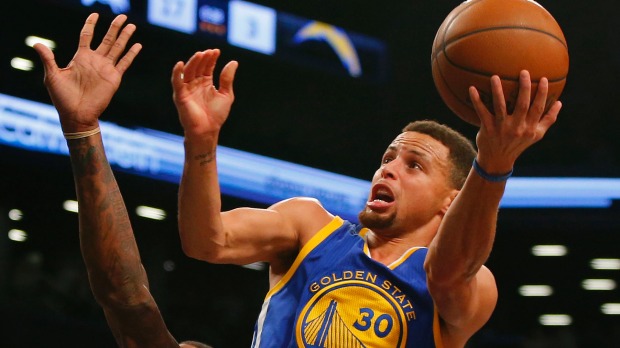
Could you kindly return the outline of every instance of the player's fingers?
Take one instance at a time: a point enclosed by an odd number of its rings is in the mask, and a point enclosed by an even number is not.
[[[82,29],[80,33],[79,44],[78,43],[79,48],[90,48],[90,44],[91,44],[94,33],[94,29],[96,24],[99,17],[98,13],[93,13],[88,16]]]
[[[197,77],[197,73],[205,54],[204,52],[196,52],[188,61],[183,72],[184,76],[184,82],[189,82],[193,80],[193,79]]]
[[[479,94],[478,90],[473,86],[469,86],[469,95],[472,102],[472,105],[478,116],[480,120],[481,126],[487,129],[493,129],[493,117],[487,108],[482,101]]]
[[[142,45],[138,43],[135,43],[129,50],[118,62],[116,66],[117,70],[122,74],[128,69],[142,48]]]
[[[216,64],[218,59],[220,55],[220,49],[210,49],[205,51],[205,61],[201,65],[200,76],[213,76]]]
[[[136,26],[132,24],[128,24],[121,32],[120,34],[113,44],[108,54],[109,59],[110,59],[115,63],[123,53],[130,38],[136,30]]]
[[[96,52],[102,55],[107,55],[110,51],[117,40],[118,34],[122,26],[125,22],[128,16],[121,14],[116,17],[112,22],[108,30],[99,46],[97,47]]]
[[[46,46],[40,43],[36,43],[33,47],[39,56],[41,60],[46,74],[48,74],[58,68],[53,52]]]
[[[237,68],[238,68],[238,61],[230,61],[222,70],[219,81],[219,92],[226,94],[234,95],[233,88],[233,84]]]
[[[559,101],[555,101],[551,106],[546,114],[540,119],[539,126],[542,127],[545,131],[551,127],[556,121],[560,111],[562,107],[562,103]]]
[[[517,117],[525,117],[528,113],[530,107],[531,93],[531,81],[529,72],[526,70],[522,70],[519,75],[519,90],[517,98],[515,102],[515,107],[513,115]]]
[[[528,114],[528,120],[535,122],[539,121],[544,114],[548,92],[548,79],[543,77],[539,81],[536,94],[535,93],[534,99],[530,107]]]
[[[492,96],[494,113],[497,120],[502,120],[506,117],[507,113],[507,109],[502,85],[499,76],[496,75],[492,76],[490,81],[491,85]]]
[[[172,72],[171,79],[171,83],[175,91],[178,90],[183,87],[184,79],[184,73],[185,63],[181,61],[178,61],[174,66]]]

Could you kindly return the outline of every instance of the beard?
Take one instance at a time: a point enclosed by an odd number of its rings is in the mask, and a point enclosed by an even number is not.
[[[358,214],[358,218],[360,222],[363,226],[372,230],[379,230],[388,228],[392,226],[396,216],[394,212],[386,216],[378,214],[369,209],[365,208]]]

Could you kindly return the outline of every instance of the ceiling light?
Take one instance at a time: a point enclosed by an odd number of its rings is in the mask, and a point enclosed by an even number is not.
[[[620,270],[620,259],[614,258],[598,258],[590,261],[590,264],[591,268],[598,270]]]
[[[564,314],[544,314],[539,317],[539,322],[541,325],[550,326],[566,326],[571,324],[572,322],[572,317],[568,315]]]
[[[139,216],[146,218],[157,220],[162,220],[166,218],[166,213],[164,210],[147,206],[138,206],[136,209],[136,214]]]
[[[620,315],[620,303],[606,303],[601,306],[601,312],[605,314],[612,315]]]
[[[565,256],[567,253],[567,248],[563,245],[537,245],[532,247],[532,254],[536,256]]]
[[[63,202],[63,208],[67,211],[71,212],[78,213],[78,202],[74,200],[67,200]]]
[[[616,287],[616,283],[614,280],[610,279],[586,279],[582,281],[582,287],[586,290],[614,290]]]
[[[519,288],[519,294],[522,296],[548,296],[552,295],[553,291],[553,287],[546,285],[524,285],[520,287]]]
[[[18,70],[27,71],[31,71],[34,67],[34,63],[30,60],[18,57],[12,58],[10,63],[13,68]]]
[[[245,264],[247,265],[242,265],[242,267],[254,270],[261,271],[266,269],[267,268],[267,264],[264,262],[253,262],[255,263]]]
[[[25,40],[25,44],[30,47],[33,47],[35,44],[40,43],[46,46],[51,50],[53,50],[56,48],[56,44],[54,41],[36,36],[27,36]]]
[[[23,213],[21,210],[17,209],[11,209],[8,214],[9,219],[15,221],[20,221],[23,217]]]
[[[8,233],[8,238],[13,241],[19,242],[23,242],[27,240],[27,234],[25,231],[16,229],[11,229]]]
[[[165,260],[163,264],[163,269],[168,272],[171,272],[175,270],[176,269],[176,265],[174,261],[170,260]]]

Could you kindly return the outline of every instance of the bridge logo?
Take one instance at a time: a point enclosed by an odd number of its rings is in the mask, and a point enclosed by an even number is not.
[[[298,319],[296,327],[296,338],[298,346],[308,348],[349,347],[353,348],[357,347],[390,348],[405,346],[407,334],[406,316],[398,302],[382,288],[374,284],[357,280],[351,280],[334,283],[323,288],[313,296],[303,309]]]

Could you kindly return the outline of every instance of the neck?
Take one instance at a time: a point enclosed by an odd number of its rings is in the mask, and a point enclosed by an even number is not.
[[[379,232],[369,231],[367,235],[367,241],[371,256],[372,259],[385,265],[388,265],[400,258],[406,251],[413,247],[427,247],[432,240],[434,233],[425,233],[423,230],[397,236],[387,236]]]

